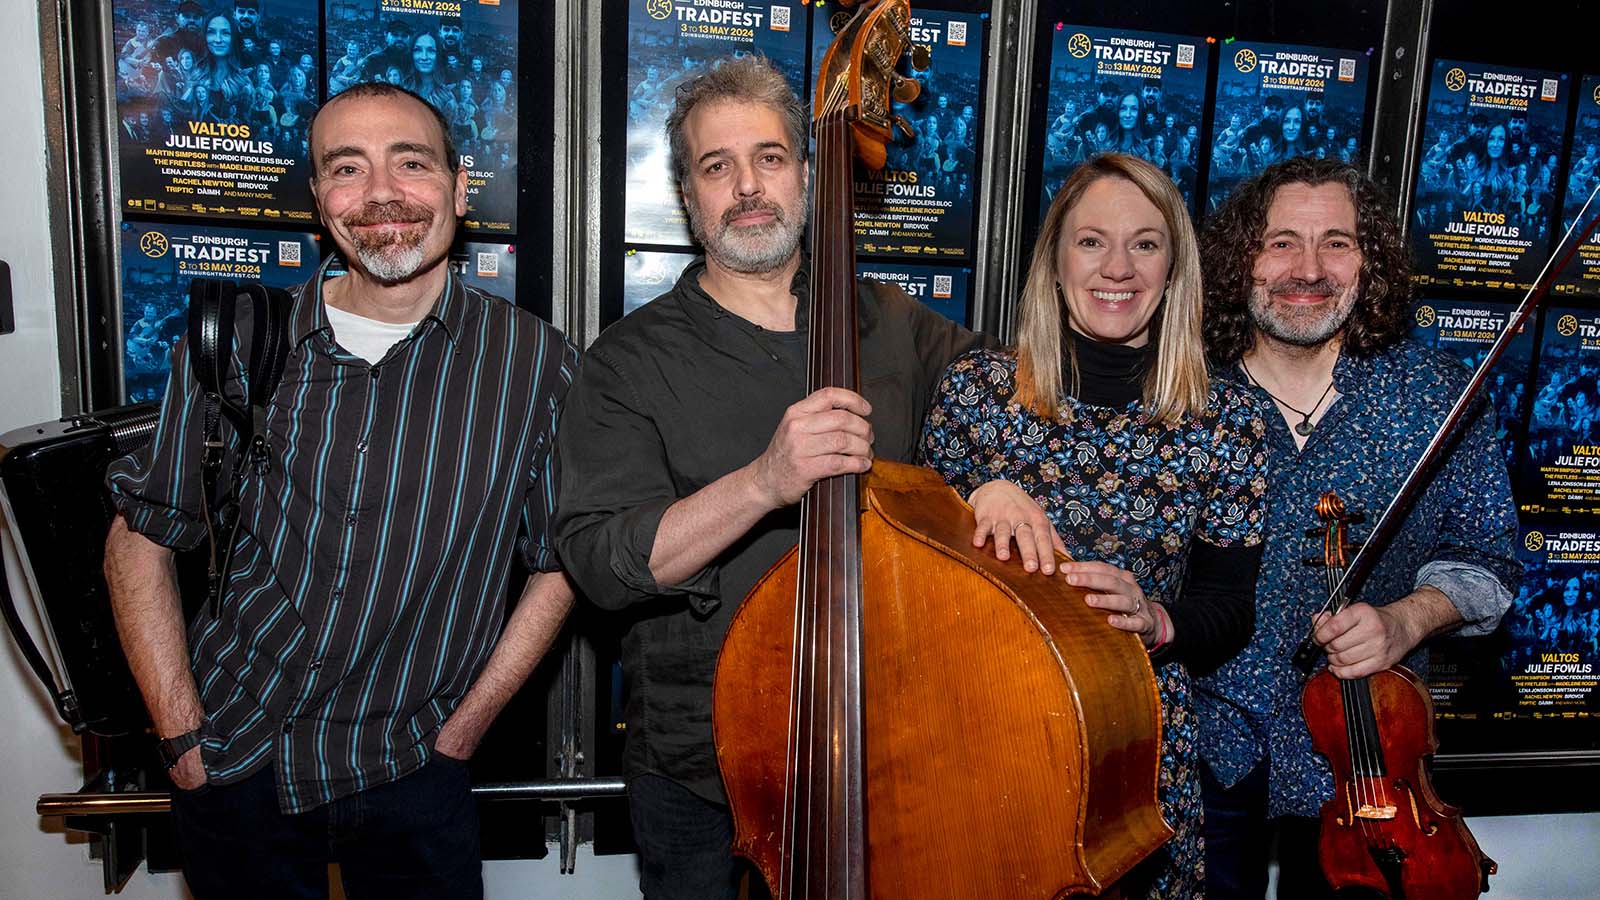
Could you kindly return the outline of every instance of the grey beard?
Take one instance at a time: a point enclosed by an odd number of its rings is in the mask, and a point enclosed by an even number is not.
[[[400,283],[412,277],[420,268],[424,260],[424,250],[420,240],[414,244],[408,245],[387,244],[377,247],[356,247],[355,255],[363,268],[377,281],[388,284]]]
[[[775,271],[791,258],[800,246],[804,231],[806,214],[791,218],[780,209],[780,220],[764,226],[738,229],[722,224],[713,231],[708,229],[696,204],[685,202],[692,235],[703,245],[708,257],[730,270],[746,274],[765,274]]]
[[[1323,344],[1339,333],[1347,321],[1354,306],[1353,290],[1330,312],[1315,319],[1297,319],[1281,315],[1273,306],[1268,292],[1258,288],[1250,293],[1248,308],[1253,324],[1265,335],[1283,343],[1299,347],[1314,347]]]

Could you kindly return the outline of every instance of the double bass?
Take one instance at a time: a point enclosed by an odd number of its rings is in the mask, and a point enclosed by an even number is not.
[[[1020,563],[971,546],[973,511],[930,470],[878,460],[867,475],[820,480],[802,499],[800,542],[755,585],[733,618],[718,659],[713,696],[714,740],[735,826],[734,849],[757,865],[777,900],[1000,897],[1039,900],[1104,892],[1172,834],[1158,810],[1160,704],[1152,667],[1136,635],[1115,630],[1063,579],[1027,574]],[[882,168],[896,123],[890,99],[913,99],[920,88],[895,70],[911,39],[907,0],[885,0],[859,9],[823,57],[816,89],[812,284],[807,390],[859,387],[859,351],[853,221],[854,161]]]

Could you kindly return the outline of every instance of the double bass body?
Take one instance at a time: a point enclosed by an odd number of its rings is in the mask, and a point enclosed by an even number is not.
[[[974,525],[971,510],[931,471],[879,461],[864,481],[861,521],[866,869],[872,898],[1050,898],[1103,891],[1171,835],[1156,806],[1160,706],[1150,664],[1136,637],[1113,629],[1062,580],[1026,574],[1018,561],[1004,562],[969,544]],[[737,851],[755,861],[780,900],[800,892],[786,890],[781,857],[792,811],[785,806],[793,667],[798,556],[792,552],[757,585],[734,618],[717,667],[714,713],[717,750],[735,819]]]

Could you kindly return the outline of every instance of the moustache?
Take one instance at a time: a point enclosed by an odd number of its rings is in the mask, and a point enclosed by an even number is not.
[[[343,218],[342,222],[346,227],[352,229],[376,225],[394,223],[414,223],[426,225],[433,221],[433,211],[425,206],[394,201],[390,203],[369,205]]]
[[[722,222],[724,226],[730,226],[737,217],[756,212],[769,212],[774,216],[775,224],[781,224],[785,221],[782,208],[775,204],[751,198],[737,203],[722,214]]]
[[[1323,278],[1313,282],[1309,282],[1298,279],[1290,279],[1277,282],[1269,286],[1267,291],[1270,295],[1289,294],[1333,296],[1339,293],[1342,286],[1328,278]]]

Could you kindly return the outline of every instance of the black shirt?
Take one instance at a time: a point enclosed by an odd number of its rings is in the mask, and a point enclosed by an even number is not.
[[[765,450],[786,408],[805,396],[808,289],[804,264],[793,287],[800,301],[795,332],[769,332],[725,310],[698,286],[704,265],[699,259],[685,270],[675,288],[608,329],[588,351],[568,399],[559,442],[562,477],[555,541],[564,565],[592,603],[627,613],[621,658],[627,687],[625,772],[630,778],[647,772],[666,776],[708,799],[724,802],[711,734],[711,690],[716,658],[733,613],[754,583],[797,541],[798,505],[772,513],[706,568],[680,584],[657,585],[648,567],[657,527],[668,506],[752,461]],[[896,289],[863,280],[860,284],[861,392],[871,404],[877,457],[911,461],[931,395],[949,360],[990,340],[962,329]]]

